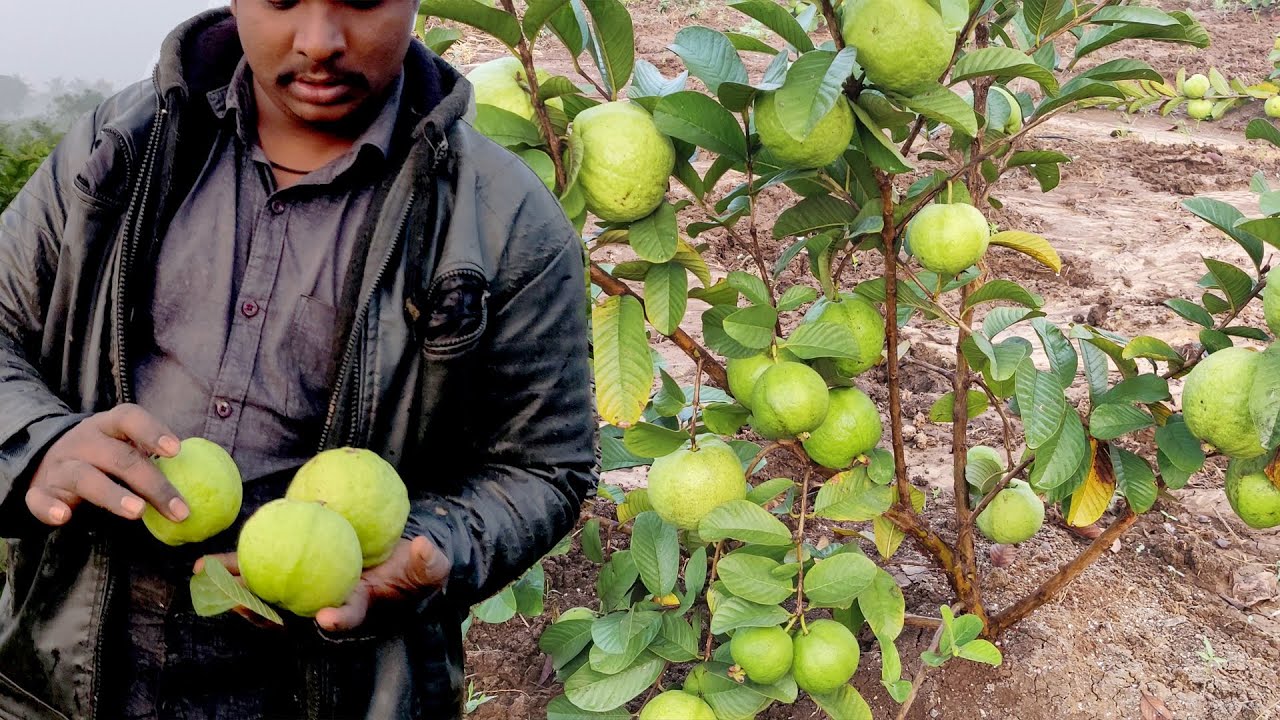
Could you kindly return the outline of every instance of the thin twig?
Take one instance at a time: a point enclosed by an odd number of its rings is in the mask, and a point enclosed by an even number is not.
[[[798,526],[796,533],[796,549],[799,567],[799,571],[797,579],[797,591],[795,613],[799,619],[802,633],[807,633],[807,627],[804,616],[804,589],[803,585],[804,579],[803,563],[804,555],[804,533],[806,517],[808,510],[807,504],[812,471],[811,467],[806,469],[803,477],[800,498],[800,512]]]
[[[705,360],[705,356],[700,355],[696,360],[696,368],[690,418],[689,429],[691,447],[692,451],[697,449],[696,440],[696,430],[698,423],[700,403],[700,391],[701,385],[703,364]]]
[[[822,10],[834,43],[838,51],[846,47],[842,33],[842,28],[833,6],[831,0],[822,0],[821,3]]]
[[[718,562],[721,557],[724,541],[722,540],[716,543],[715,553],[709,571],[706,585],[709,589],[716,579],[718,566]],[[706,639],[703,660],[709,660],[712,656],[712,650],[711,648],[714,635],[708,626],[708,634]]]
[[[910,692],[904,701],[897,716],[897,720],[906,720],[908,712],[913,704],[927,672],[931,667],[927,664],[922,662],[913,679]],[[929,645],[928,652],[936,653],[938,649],[945,626],[940,623]]]
[[[1014,468],[1004,475],[991,491],[987,493],[975,508],[968,518],[967,523],[972,524],[981,513],[986,508],[999,492],[1006,488],[1011,481],[1024,470],[1034,461],[1035,457],[1033,452]]]
[[[577,56],[573,56],[571,59],[573,65],[578,74],[590,83],[603,98],[611,98],[610,93],[599,83],[592,77],[586,73],[580,64]]]
[[[970,377],[985,393],[991,405],[1002,419],[1003,427],[1003,442],[1006,452],[1008,464],[1013,464],[1013,452],[1012,437],[1014,432],[1012,423],[1005,409],[1004,404],[996,395],[980,374],[974,373]]]
[[[545,104],[539,97],[539,85],[531,48],[526,38],[522,36],[517,47],[518,54],[525,71],[525,80],[528,84],[533,107],[540,127],[549,147],[554,168],[556,192],[561,194],[566,189],[567,177],[563,162],[560,140],[550,120]],[[518,18],[513,0],[502,0],[503,9],[513,17]]]

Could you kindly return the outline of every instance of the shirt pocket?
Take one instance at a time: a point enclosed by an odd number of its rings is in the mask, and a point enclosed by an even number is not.
[[[295,376],[287,378],[286,411],[291,418],[300,419],[314,418],[325,414],[331,391],[330,382],[337,360],[333,347],[337,317],[336,308],[311,296],[301,294],[295,307],[287,335],[288,355],[293,361],[285,364],[286,371],[291,369]]]

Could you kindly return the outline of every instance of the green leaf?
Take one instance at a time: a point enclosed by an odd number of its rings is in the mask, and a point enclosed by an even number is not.
[[[653,400],[653,409],[662,418],[673,418],[679,415],[688,405],[684,391],[674,379],[669,375],[665,369],[660,369],[661,388]]]
[[[1075,411],[1065,413],[1062,425],[1055,438],[1038,449],[1030,474],[1030,484],[1039,491],[1052,490],[1082,475],[1089,452],[1089,445],[1081,420]]]
[[[592,632],[593,618],[583,618],[579,619],[561,620],[548,626],[538,638],[538,648],[552,657],[553,665],[557,671],[580,653],[592,643]]]
[[[1253,288],[1253,281],[1247,273],[1232,265],[1210,258],[1203,259],[1219,289],[1223,290],[1226,294],[1233,310],[1244,307],[1249,301]]]
[[[1016,394],[1025,429],[1027,446],[1031,448],[1039,448],[1057,433],[1067,409],[1062,387],[1057,382],[1053,376],[1035,369],[1033,363],[1028,359],[1019,364],[1016,374]]]
[[[1031,322],[1040,339],[1050,362],[1051,372],[1061,387],[1068,388],[1073,384],[1079,369],[1079,358],[1073,346],[1059,328],[1044,318],[1035,318]]]
[[[661,631],[658,637],[649,647],[652,652],[670,662],[679,663],[693,661],[700,656],[697,633],[687,620],[680,616],[672,613],[668,613],[663,616]]]
[[[462,39],[463,33],[456,28],[434,27],[423,34],[423,43],[438,55],[443,55],[457,42]]]
[[[595,619],[592,626],[592,637],[594,644],[606,653],[624,653],[636,638],[642,638],[645,646],[657,635],[661,626],[661,613],[649,610],[628,610],[614,613]]]
[[[1134,402],[1153,403],[1171,399],[1167,380],[1154,374],[1143,374],[1120,382],[1110,390],[1096,397],[1096,404],[1117,403],[1130,403]]]
[[[698,534],[700,539],[707,542],[715,542],[726,539],[731,539],[752,544],[778,547],[792,545],[792,532],[776,517],[751,500],[744,499],[731,501],[720,505],[707,514],[699,523]]]
[[[238,582],[217,558],[205,555],[202,572],[194,575],[191,584],[192,589],[201,593],[199,605],[207,612],[232,604],[214,615],[238,606],[242,606],[259,616],[279,625],[284,625],[283,620],[276,611]],[[207,580],[195,581],[202,576]],[[193,595],[193,606],[197,603]]]
[[[868,159],[876,168],[889,173],[906,173],[914,169],[901,153],[897,145],[886,131],[869,113],[856,103],[851,103],[850,107],[858,121],[857,138]]]
[[[971,448],[968,454],[965,469],[966,482],[979,494],[984,496],[989,493],[1000,479],[1004,476],[1006,469],[1003,462],[987,453],[977,453],[973,451],[978,448]]]
[[[702,408],[702,420],[710,431],[719,435],[734,435],[746,422],[750,414],[748,409],[738,404],[718,403],[712,403]]]
[[[529,40],[531,44],[535,42],[543,25],[556,13],[569,5],[570,0],[529,0],[522,24],[523,33]]]
[[[893,94],[889,96],[903,106],[931,120],[947,125],[969,137],[976,137],[978,129],[978,121],[972,106],[950,89],[936,82],[930,89],[909,97]]]
[[[801,53],[808,53],[814,49],[813,42],[795,17],[788,12],[781,6],[770,0],[730,0],[727,6],[756,20],[777,34],[789,44]]]
[[[831,478],[819,490],[814,502],[814,512],[819,517],[839,522],[859,522],[869,520],[887,511],[897,497],[894,488],[872,482],[865,468],[856,467],[852,470],[843,472]]]
[[[774,478],[764,482],[748,491],[747,500],[758,505],[763,505],[795,487],[795,482],[788,478]]]
[[[760,277],[743,271],[731,271],[727,277],[728,284],[738,290],[747,300],[756,305],[765,306],[771,306],[768,288]]]
[[[731,337],[724,328],[724,320],[730,315],[739,311],[736,306],[718,305],[706,310],[702,315],[704,338],[709,348],[728,358],[735,358],[744,359],[759,354],[760,349],[747,347]]]
[[[805,198],[782,212],[775,223],[772,231],[775,239],[780,239],[792,236],[806,235],[829,228],[844,227],[853,224],[857,218],[857,211],[846,202],[830,195],[816,195]]]
[[[778,312],[785,312],[797,309],[808,303],[812,302],[817,299],[818,295],[817,290],[808,286],[798,285],[794,285],[786,290],[783,295],[779,298],[777,305]]]
[[[865,554],[841,553],[816,562],[804,577],[805,596],[812,605],[823,607],[849,607],[855,598],[869,586],[878,568]]]
[[[1129,404],[1102,404],[1094,407],[1090,417],[1090,435],[1101,440],[1112,440],[1132,432],[1154,426],[1154,421],[1150,415]]]
[[[492,36],[511,49],[517,47],[524,36],[519,22],[514,15],[474,0],[424,0],[420,8],[429,16],[456,21],[480,30]]]
[[[1187,14],[1178,12],[1168,15],[1176,20],[1177,24],[1169,25],[1150,23],[1140,23],[1122,24],[1113,26],[1107,25],[1091,28],[1084,33],[1075,49],[1075,58],[1082,58],[1104,47],[1128,39],[1140,38],[1192,45],[1201,48],[1209,47],[1210,38],[1204,28]]]
[[[613,553],[602,568],[597,578],[596,589],[601,602],[601,609],[606,612],[629,605],[627,598],[633,586],[639,578],[639,572],[629,550],[621,550]]]
[[[1037,42],[1057,27],[1064,0],[1025,0],[1022,10],[1023,14],[1023,19],[1030,37]]]
[[[693,91],[683,91],[664,96],[658,101],[653,114],[655,123],[660,131],[674,138],[680,139],[710,151],[737,160],[744,160],[746,155],[746,139],[741,128],[730,112],[709,96]]]
[[[518,613],[527,617],[535,617],[541,615],[544,609],[544,599],[546,587],[545,570],[541,564],[535,564],[519,578],[513,587],[516,603],[516,609]]]
[[[600,530],[600,519],[593,518],[584,525],[581,537],[581,542],[584,555],[593,562],[599,564],[604,562],[603,548]]]
[[[1280,148],[1280,129],[1278,129],[1270,122],[1261,118],[1256,118],[1251,120],[1246,129],[1245,137],[1250,140],[1255,139],[1263,139]]]
[[[1167,299],[1164,304],[1172,309],[1183,318],[1207,328],[1211,328],[1215,325],[1212,316],[1201,306],[1179,298]]]
[[[905,599],[901,589],[891,575],[879,567],[870,586],[858,596],[858,604],[864,616],[876,636],[882,643],[896,639],[903,629],[905,621]]]
[[[1000,650],[988,640],[974,639],[959,648],[959,657],[969,660],[994,666],[999,666],[1003,659]]]
[[[575,4],[571,3],[563,6],[549,17],[548,22],[552,31],[570,52],[573,58],[580,56],[585,48],[587,35],[589,31],[586,25],[585,16],[576,10]]]
[[[1238,209],[1222,201],[1205,197],[1197,197],[1183,201],[1182,206],[1187,210],[1228,236],[1243,248],[1257,267],[1261,263],[1263,256],[1263,245],[1262,240],[1246,231],[1235,226],[1246,218]]]
[[[789,69],[784,84],[776,93],[776,113],[784,129],[797,141],[806,140],[818,122],[828,114],[837,102],[847,102],[842,92],[843,86],[854,70],[856,50],[847,47],[837,53],[821,50],[803,53]]]
[[[934,403],[929,412],[929,419],[936,423],[948,423],[953,422],[955,409],[955,395],[953,391],[943,395]],[[989,408],[989,402],[986,394],[980,391],[969,390],[967,397],[967,417],[971,419],[980,415]]]
[[[650,359],[645,323],[644,309],[636,298],[629,296],[614,296],[592,307],[597,404],[602,420],[616,426],[626,428],[638,421],[647,405],[653,380],[653,366]]]
[[[727,720],[748,720],[754,717],[772,702],[770,698],[763,695],[749,681],[741,684],[727,677],[728,664],[715,662],[705,664],[710,671],[702,676],[701,691],[703,699],[712,709],[716,718]],[[725,655],[727,655],[727,645],[722,645]]]
[[[779,51],[771,45],[756,37],[739,32],[727,31],[724,34],[729,38],[735,49],[744,52],[753,52],[771,55],[776,55]]]
[[[514,148],[526,145],[531,146],[539,146],[544,142],[536,125],[523,117],[507,110],[486,104],[477,104],[476,115],[473,124],[477,131],[506,148]]]
[[[679,244],[679,235],[675,206],[664,200],[651,214],[632,223],[629,228],[629,239],[631,247],[642,259],[655,263],[666,263],[674,258]]]
[[[1115,472],[1118,490],[1128,501],[1135,513],[1145,513],[1153,507],[1157,498],[1158,490],[1153,470],[1145,460],[1133,453],[1114,446],[1109,447],[1112,465]]]
[[[204,617],[216,616],[231,610],[240,605],[239,601],[222,591],[210,576],[207,570],[192,575],[189,583],[189,587],[193,608],[197,615]],[[206,564],[210,560],[206,557]]]
[[[635,518],[630,548],[642,581],[648,590],[655,595],[665,595],[671,593],[677,580],[680,560],[680,547],[676,528],[663,520],[653,510],[642,513]]]
[[[699,252],[682,239],[678,244],[677,252],[674,260],[682,265],[697,278],[706,287],[711,285],[712,281],[709,269]]]
[[[873,517],[873,534],[876,547],[882,559],[887,560],[892,557],[905,539],[905,533],[895,524],[882,516]]]
[[[825,322],[806,322],[796,327],[784,343],[785,348],[802,359],[807,360],[825,357],[836,358],[857,358],[859,351],[857,341],[851,329],[847,325]]]
[[[994,338],[1012,326],[1027,320],[1044,316],[1043,312],[1013,307],[995,307],[988,310],[983,318],[982,333],[990,338]]]
[[[1033,117],[1042,117],[1061,108],[1066,107],[1083,100],[1107,97],[1123,100],[1127,97],[1123,91],[1113,83],[1096,81],[1085,77],[1077,77],[1062,87],[1059,94],[1044,101],[1036,108]]]
[[[738,551],[721,558],[717,566],[719,576],[730,592],[739,597],[760,604],[778,604],[791,597],[795,590],[793,586],[788,580],[774,576],[771,571],[780,564],[769,558],[745,553]]]
[[[687,84],[688,70],[681,72],[673,78],[667,79],[652,63],[640,57],[636,62],[633,72],[632,83],[628,92],[629,98],[634,99],[649,97],[660,97],[684,90]]]
[[[626,669],[616,674],[608,675],[596,671],[589,665],[585,665],[565,680],[565,694],[574,705],[581,709],[598,712],[611,711],[637,697],[646,690],[658,679],[666,665],[665,660],[645,651]]]
[[[651,266],[645,276],[645,297],[646,315],[656,330],[664,335],[671,335],[678,329],[687,309],[688,293],[688,281],[686,269],[678,263],[667,262]]]
[[[689,442],[690,434],[645,422],[640,422],[624,431],[624,443],[629,451],[640,457],[656,458],[668,455]]]
[[[1159,26],[1172,26],[1178,24],[1176,19],[1156,8],[1131,7],[1106,7],[1099,10],[1089,21],[1094,24],[1137,24]]]
[[[833,720],[874,720],[870,707],[854,687],[847,685],[842,685],[837,690],[827,693],[810,695],[813,699],[824,712]]]
[[[1185,363],[1185,359],[1175,350],[1165,342],[1156,338],[1148,336],[1140,336],[1132,340],[1125,346],[1122,356],[1126,359],[1148,358],[1172,363],[1176,366],[1180,366]]]
[[[1060,272],[1063,264],[1061,258],[1047,240],[1040,236],[1028,232],[1018,231],[1005,231],[994,234],[990,240],[990,244],[1010,248],[1026,255],[1056,272]],[[1045,167],[1057,167],[1051,164]]]
[[[703,81],[711,94],[718,94],[721,83],[732,82],[748,86],[749,78],[745,66],[729,38],[722,33],[707,27],[692,26],[679,29],[669,49],[680,57],[692,75]]]
[[[1156,444],[1162,454],[1176,467],[1188,473],[1199,472],[1207,459],[1199,440],[1193,436],[1188,428],[1182,415],[1178,414],[1170,417],[1163,426],[1156,429],[1155,436]]]
[[[968,311],[981,303],[1002,300],[1007,300],[1031,308],[1040,308],[1043,304],[1043,298],[1030,292],[1015,282],[1003,279],[995,279],[987,282],[971,294],[964,304],[964,310]]]
[[[689,296],[703,301],[710,305],[723,305],[736,306],[739,295],[737,291],[724,280],[720,280],[708,288],[695,288],[690,291]]]
[[[1090,387],[1091,397],[1095,398],[1106,392],[1108,388],[1108,378],[1109,368],[1106,354],[1099,348],[1089,341],[1082,341],[1079,345],[1086,377]]]
[[[608,712],[591,712],[575,707],[567,696],[561,695],[551,700],[547,707],[547,720],[630,720],[632,714],[623,707]]]
[[[1059,89],[1058,82],[1052,73],[1037,64],[1023,52],[1008,47],[989,47],[972,51],[961,58],[956,64],[951,77],[953,83],[979,77],[990,76],[1002,82],[1017,77],[1022,77],[1035,81],[1047,94],[1056,95]]]
[[[475,607],[473,612],[477,619],[490,624],[500,624],[512,619],[517,613],[518,602],[515,596],[513,587],[508,586]]]
[[[767,349],[774,340],[774,328],[777,321],[777,312],[768,306],[752,306],[739,309],[724,318],[723,325],[725,331],[730,337],[744,346],[759,350]]]
[[[742,627],[767,627],[779,625],[787,620],[789,613],[778,605],[765,605],[753,603],[738,597],[730,597],[718,604],[711,621],[710,630],[713,634],[724,634]]]
[[[1258,365],[1250,395],[1250,414],[1259,432],[1259,439],[1263,446],[1270,449],[1280,445],[1280,345],[1272,344],[1257,360]]]
[[[592,28],[592,41],[589,48],[611,97],[616,99],[620,90],[630,82],[635,60],[635,46],[633,22],[630,14],[625,5],[618,0],[581,0],[591,18]]]

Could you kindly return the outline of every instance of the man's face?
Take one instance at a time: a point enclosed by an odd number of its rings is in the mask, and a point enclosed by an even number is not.
[[[304,124],[316,126],[341,126],[364,108],[369,100],[379,98],[401,72],[419,0],[231,0],[230,7],[237,20],[239,35],[260,92],[265,94],[284,114]]]

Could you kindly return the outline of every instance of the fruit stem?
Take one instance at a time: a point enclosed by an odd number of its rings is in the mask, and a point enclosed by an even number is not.
[[[526,76],[525,80],[529,87],[531,99],[542,132],[548,144],[555,171],[555,180],[557,196],[566,191],[567,177],[563,163],[561,144],[548,115],[545,103],[539,96],[539,85],[531,49],[526,38],[522,35],[516,51],[524,67]],[[502,0],[503,9],[519,21],[513,0]]]
[[[695,361],[702,359],[705,372],[714,385],[724,390],[728,390],[729,386],[725,369],[707,350],[680,328],[676,328],[672,334],[666,336],[689,357]],[[611,296],[629,295],[644,303],[643,297],[592,261],[590,265],[591,281]]]

